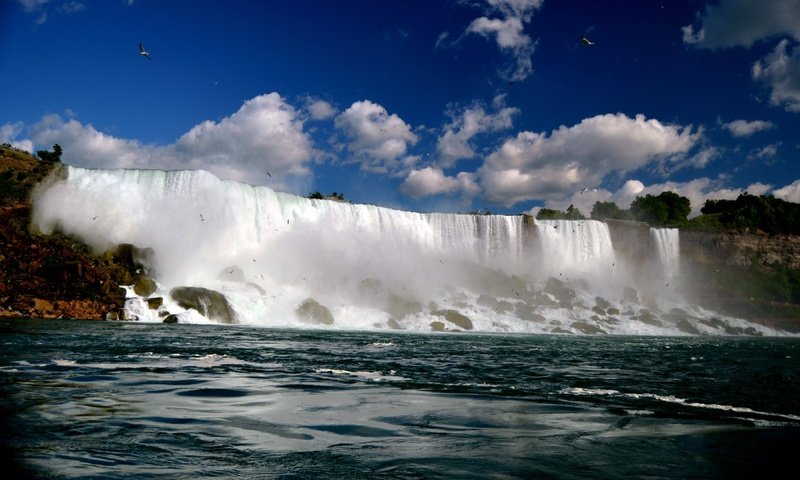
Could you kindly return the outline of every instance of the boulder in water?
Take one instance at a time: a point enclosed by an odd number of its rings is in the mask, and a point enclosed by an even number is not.
[[[447,309],[449,310],[438,310],[431,312],[433,315],[442,316],[448,321],[465,330],[472,330],[473,326],[472,321],[466,316],[454,310]]]
[[[216,291],[199,287],[176,287],[171,290],[170,295],[182,308],[195,310],[210,320],[226,324],[233,324],[237,323],[237,316],[224,295]]]
[[[589,324],[584,322],[577,321],[572,323],[571,327],[576,330],[584,334],[606,334],[608,333],[597,326]]]
[[[148,297],[157,291],[157,283],[142,272],[136,275],[133,288],[134,292],[141,297]]]
[[[318,324],[329,325],[333,325],[334,321],[334,318],[329,309],[312,298],[307,298],[301,303],[295,311],[298,317],[303,320]]]

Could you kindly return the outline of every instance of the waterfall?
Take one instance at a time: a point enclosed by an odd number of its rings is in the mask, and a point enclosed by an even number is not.
[[[675,228],[651,228],[650,231],[651,242],[656,253],[661,274],[667,283],[675,279],[679,273],[680,249],[679,234],[679,230]]]
[[[65,166],[65,175],[40,186],[35,197],[31,223],[45,234],[57,230],[79,238],[100,253],[125,242],[153,250],[147,272],[156,282],[163,305],[152,311],[144,300],[130,293],[125,307],[141,321],[160,321],[165,314],[177,314],[183,323],[210,322],[196,310],[183,307],[169,295],[174,287],[200,287],[223,293],[241,323],[261,326],[301,328],[392,329],[427,331],[433,329],[549,333],[692,334],[720,328],[719,323],[701,323],[691,319],[711,316],[698,307],[663,303],[664,312],[677,305],[681,310],[662,321],[653,318],[653,297],[644,310],[631,286],[640,287],[615,254],[607,224],[596,221],[543,221],[526,225],[521,215],[478,215],[414,212],[329,200],[310,199],[262,187],[222,180],[205,171],[97,170]],[[677,229],[653,229],[651,234],[667,276],[677,274],[678,246]],[[300,307],[309,299],[335,321],[330,325],[310,324]],[[688,331],[687,322],[698,327]]]

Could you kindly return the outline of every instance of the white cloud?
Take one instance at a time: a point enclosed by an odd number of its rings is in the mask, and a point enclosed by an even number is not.
[[[519,109],[503,106],[502,97],[496,97],[494,104],[497,111],[493,113],[487,113],[482,105],[476,103],[459,114],[452,112],[450,114],[452,121],[444,127],[444,131],[437,141],[437,151],[439,155],[441,165],[446,168],[454,165],[457,160],[473,158],[476,154],[474,147],[471,143],[471,139],[476,135],[487,132],[495,132],[511,128],[513,116],[519,113]]]
[[[800,41],[800,3],[796,0],[765,0],[761,1],[745,0],[722,0],[716,3],[708,3],[704,12],[697,15],[700,25],[697,29],[691,25],[683,26],[683,42],[705,48],[721,48],[739,46],[749,47],[758,40],[781,35],[788,35]]]
[[[751,152],[748,156],[748,160],[768,160],[776,156],[778,149],[781,145],[781,141],[776,143],[767,145],[761,148],[755,150]]]
[[[663,164],[689,161],[688,153],[702,140],[702,132],[693,132],[691,127],[668,125],[641,115],[631,118],[623,114],[606,114],[585,119],[580,123],[571,127],[562,126],[548,135],[543,133],[523,132],[505,142],[494,152],[489,155],[478,172],[481,186],[488,201],[509,206],[522,201],[537,199],[560,199],[587,186],[599,185],[606,175],[633,171],[652,162]]]
[[[736,137],[747,137],[752,135],[757,132],[771,129],[775,127],[774,123],[760,120],[750,121],[739,119],[723,124],[722,127],[730,131],[731,134]]]
[[[346,137],[348,141],[346,147],[350,154],[352,160],[360,163],[363,170],[382,173],[402,173],[408,171],[416,163],[417,157],[407,155],[409,145],[414,145],[418,140],[417,135],[412,132],[411,127],[395,114],[389,115],[385,108],[368,100],[356,101],[347,109],[336,117],[334,124]]]
[[[777,198],[783,199],[783,200],[796,203],[800,203],[800,180],[796,180],[796,181],[779,189],[774,190],[773,194]]]
[[[33,142],[28,139],[18,139],[24,128],[23,122],[16,122],[14,123],[7,123],[0,126],[0,143],[5,143],[9,144],[13,147],[22,150],[33,153]]]
[[[50,0],[16,0],[27,13],[37,13],[34,23],[38,25],[45,23],[48,18],[48,13]],[[58,14],[70,14],[84,11],[86,8],[85,4],[76,0],[68,0],[62,2],[51,10]]]
[[[789,40],[782,40],[776,47],[774,51],[769,54],[763,59],[755,63],[752,68],[752,78],[766,84],[771,88],[770,101],[771,105],[783,105],[786,110],[792,112],[800,112],[800,47],[795,46],[790,53],[787,48],[789,44]]]
[[[475,181],[475,176],[473,173],[463,172],[458,173],[455,177],[446,176],[441,169],[429,166],[422,169],[410,171],[407,177],[401,186],[400,191],[405,194],[415,198],[419,198],[441,194],[451,195],[457,193],[461,193],[464,198],[472,198],[480,192],[480,189]]]
[[[326,101],[318,99],[308,98],[306,101],[306,108],[313,120],[325,120],[334,117],[337,113],[336,108]]]
[[[543,0],[486,0],[489,14],[499,13],[503,18],[491,18],[484,16],[473,20],[467,28],[465,34],[477,34],[487,38],[494,38],[500,50],[511,54],[514,58],[515,63],[514,67],[501,73],[503,77],[511,81],[520,81],[525,79],[533,70],[531,57],[535,48],[535,44],[528,35],[524,33],[525,24],[530,22],[533,12],[543,4]],[[440,35],[436,42],[438,47],[446,37]]]
[[[205,121],[192,128],[174,144],[165,146],[145,145],[138,141],[117,138],[99,131],[89,123],[85,125],[74,119],[66,120],[57,115],[48,115],[31,128],[33,141],[38,145],[50,146],[58,142],[64,149],[63,161],[71,165],[94,168],[148,168],[171,169],[201,169],[209,171],[220,177],[254,184],[265,183],[270,177],[275,183],[289,175],[302,176],[310,173],[306,165],[315,153],[298,112],[275,92],[248,100],[237,112],[219,122]]]
[[[289,174],[302,175],[309,173],[305,165],[312,157],[311,139],[303,130],[303,122],[299,117],[299,113],[276,92],[249,99],[235,114],[217,123],[209,121],[201,123],[182,136],[175,145],[176,151],[198,168],[210,169],[211,173],[225,172],[225,177],[252,183],[252,174],[259,180],[264,180],[266,169],[281,175]]]

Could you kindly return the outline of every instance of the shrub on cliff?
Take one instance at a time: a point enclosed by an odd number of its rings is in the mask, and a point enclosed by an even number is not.
[[[720,224],[725,228],[740,230],[755,230],[759,229],[770,234],[800,234],[800,204],[785,201],[770,195],[755,196],[745,193],[738,196],[736,200],[707,200],[701,210],[704,215],[718,215]]]
[[[42,161],[56,163],[61,161],[61,156],[63,152],[62,147],[58,144],[54,144],[53,149],[53,153],[46,150],[38,150],[36,153],[37,157]]]

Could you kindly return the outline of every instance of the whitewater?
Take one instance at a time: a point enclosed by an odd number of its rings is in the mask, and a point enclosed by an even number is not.
[[[648,265],[634,265],[614,248],[607,224],[597,221],[543,221],[524,215],[487,215],[422,213],[330,200],[310,199],[258,186],[222,180],[205,171],[98,170],[64,166],[59,173],[41,185],[34,198],[33,227],[44,233],[62,231],[103,252],[127,243],[149,252],[141,272],[156,281],[158,289],[151,297],[163,297],[163,304],[154,310],[127,285],[126,310],[139,322],[161,322],[168,315],[175,315],[180,323],[215,323],[195,310],[181,307],[170,294],[175,287],[200,287],[222,293],[235,313],[236,323],[254,326],[351,330],[456,331],[563,334],[677,335],[725,334],[782,335],[786,334],[742,319],[725,316],[685,302],[680,293],[681,274],[678,229],[651,229]],[[298,308],[311,300],[334,319],[329,325]]]

